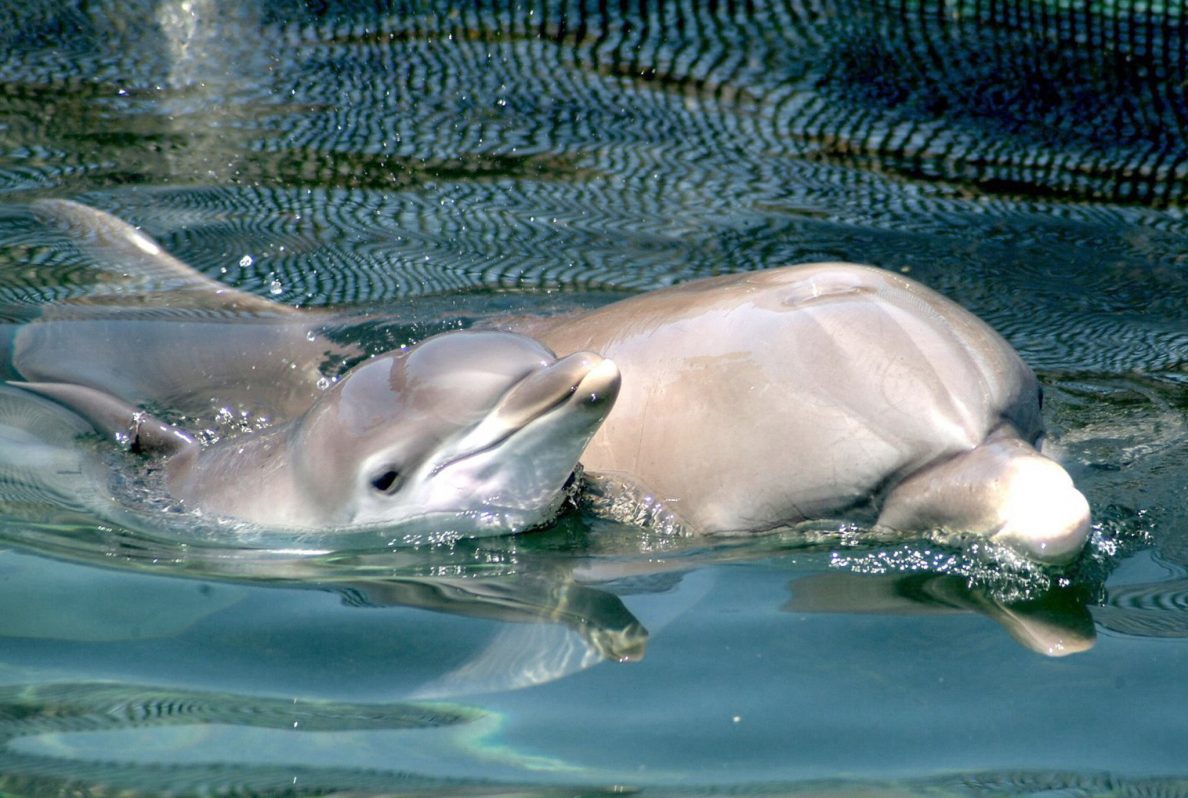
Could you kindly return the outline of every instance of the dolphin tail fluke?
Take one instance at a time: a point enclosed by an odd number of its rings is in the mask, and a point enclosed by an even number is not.
[[[97,431],[111,436],[131,451],[153,454],[170,455],[199,446],[197,441],[184,430],[164,422],[149,413],[107,393],[85,386],[64,383],[8,382],[9,385],[49,399],[73,411],[92,425]]]
[[[93,257],[97,266],[138,283],[147,291],[160,293],[169,292],[179,298],[184,298],[187,307],[193,307],[197,297],[201,306],[215,305],[228,310],[250,313],[284,314],[296,311],[291,308],[233,288],[210,278],[169,254],[155,241],[137,228],[107,213],[80,203],[63,199],[48,199],[35,202],[32,207],[36,215],[65,229],[75,240],[78,246]]]
[[[938,529],[982,535],[1042,563],[1064,564],[1074,559],[1083,548],[1090,531],[1090,508],[1084,496],[1076,489],[1064,468],[1040,453],[1005,426],[998,429],[979,446],[917,472],[893,488],[885,501],[877,523],[898,530]]]

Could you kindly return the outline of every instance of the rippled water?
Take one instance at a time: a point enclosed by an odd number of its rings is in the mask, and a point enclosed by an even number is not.
[[[133,0],[80,6],[37,1],[0,6],[0,320],[15,326],[38,318],[47,304],[111,288],[89,249],[35,217],[29,204],[42,197],[76,198],[138,224],[203,273],[262,296],[363,321],[343,333],[371,351],[506,313],[563,311],[710,274],[836,257],[902,270],[964,304],[1002,330],[1044,381],[1050,445],[1092,502],[1097,525],[1085,558],[1059,574],[922,541],[870,541],[857,530],[824,527],[809,537],[690,542],[572,511],[551,529],[513,539],[347,551],[315,538],[246,547],[114,501],[113,461],[70,416],[0,391],[0,792],[30,795],[78,791],[283,793],[578,794],[641,789],[644,793],[1173,795],[1188,792],[1184,747],[1188,631],[1188,135],[1188,24],[1176,4],[1027,2],[828,0],[633,4],[343,4]]]

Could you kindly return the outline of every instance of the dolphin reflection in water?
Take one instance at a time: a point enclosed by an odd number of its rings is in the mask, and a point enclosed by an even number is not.
[[[1042,563],[1067,564],[1082,549],[1089,531],[1089,505],[1060,465],[1041,454],[1040,390],[1033,373],[999,335],[963,308],[904,276],[845,263],[812,264],[705,280],[645,294],[584,313],[494,324],[502,329],[448,332],[364,361],[328,387],[325,366],[358,353],[319,334],[327,316],[297,311],[223,286],[172,258],[140,231],[101,211],[66,200],[38,202],[37,211],[62,223],[115,270],[149,285],[140,295],[113,294],[49,306],[41,318],[17,331],[12,350],[14,385],[63,405],[134,450],[165,456],[166,489],[190,509],[270,527],[316,529],[412,524],[470,535],[514,533],[549,523],[561,507],[579,461],[599,494],[641,501],[672,526],[693,533],[743,533],[784,528],[804,520],[870,514],[878,527],[908,532],[938,531],[990,539]],[[187,417],[218,407],[251,408],[262,424],[212,440],[144,411],[146,405]],[[234,338],[212,349],[198,345],[205,325],[185,315],[186,309],[240,318]]]

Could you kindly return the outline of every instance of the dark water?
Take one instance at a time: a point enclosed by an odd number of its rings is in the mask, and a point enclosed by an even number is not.
[[[503,313],[588,306],[694,277],[820,259],[849,259],[905,271],[990,320],[1020,351],[1044,381],[1050,444],[1092,502],[1097,525],[1087,554],[1067,572],[1048,573],[921,541],[872,542],[826,529],[814,545],[769,536],[732,542],[685,541],[571,512],[554,529],[514,539],[315,555],[307,540],[277,551],[161,535],[111,502],[107,462],[69,418],[0,392],[0,792],[262,793],[577,794],[641,790],[646,794],[1185,795],[1188,647],[1188,89],[1188,17],[1177,3],[931,2],[436,4],[144,2],[4,4],[0,14],[0,303],[5,321],[28,321],[49,301],[87,294],[108,279],[70,238],[34,219],[29,203],[43,197],[73,197],[133,221],[208,275],[281,302],[385,317],[366,339],[377,348]]]

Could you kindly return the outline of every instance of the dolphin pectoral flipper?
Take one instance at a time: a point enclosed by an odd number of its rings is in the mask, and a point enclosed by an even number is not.
[[[978,534],[1024,552],[1037,561],[1062,565],[1075,557],[1084,544],[1090,521],[1090,509],[1087,500],[1074,486],[1068,472],[1018,437],[1008,425],[996,429],[980,446],[919,470],[894,487],[885,498],[878,520],[879,525],[902,530],[935,528]]]
[[[54,222],[72,235],[79,247],[93,256],[98,267],[125,277],[139,279],[147,292],[170,292],[173,302],[184,297],[185,308],[214,305],[231,310],[275,314],[293,314],[295,309],[233,288],[210,278],[166,252],[158,243],[140,230],[110,214],[77,202],[61,199],[44,199],[32,204],[34,212],[45,220]]]
[[[170,455],[198,447],[198,443],[190,434],[179,428],[161,421],[149,413],[107,393],[85,386],[63,383],[8,382],[8,384],[49,399],[76,413],[94,426],[97,431],[114,437],[133,451],[153,454]]]

